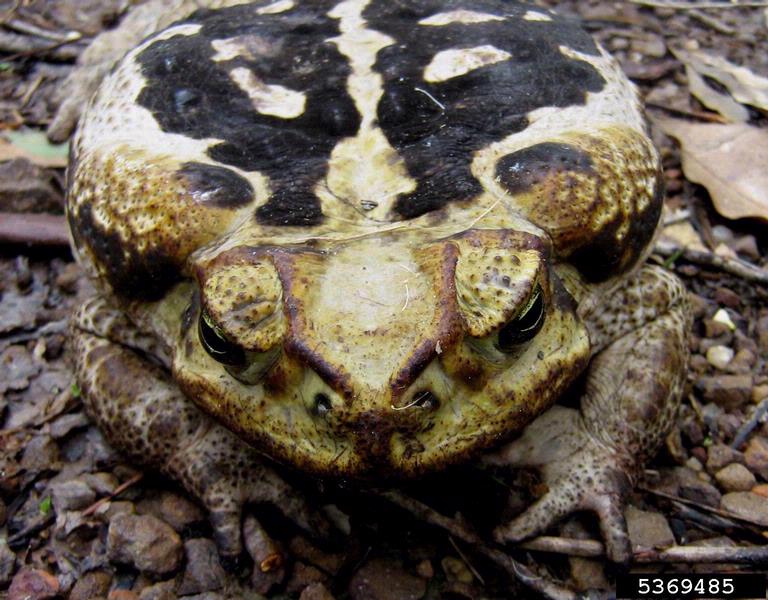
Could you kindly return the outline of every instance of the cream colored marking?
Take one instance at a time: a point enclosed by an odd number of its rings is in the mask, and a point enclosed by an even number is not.
[[[173,26],[147,39],[140,47],[145,47],[154,42],[169,39],[177,35],[188,36],[196,35],[201,29],[203,25],[197,24],[182,24]]]
[[[476,69],[509,59],[511,55],[507,52],[490,45],[483,45],[471,48],[445,50],[436,54],[424,71],[424,77],[425,81],[436,83],[448,80],[452,78],[464,75]]]
[[[212,40],[211,45],[216,52],[212,58],[213,62],[220,62],[232,60],[241,57],[252,60],[258,57],[265,58],[270,58],[281,53],[283,45],[283,41],[270,39],[250,33],[229,38]]]
[[[373,70],[378,51],[396,42],[391,37],[367,27],[361,14],[369,0],[345,0],[327,14],[339,20],[340,35],[329,40],[337,45],[338,49],[350,61],[351,73],[347,82],[347,88],[361,116],[361,125],[357,134],[340,141],[332,151],[327,178],[316,187],[315,192],[321,200],[325,215],[336,216],[345,212],[339,203],[349,205],[373,219],[386,219],[397,195],[412,192],[417,184],[408,174],[403,160],[391,146],[381,130],[375,123],[377,107],[383,93],[383,81],[381,75]]]
[[[257,9],[256,13],[261,15],[268,14],[278,14],[290,10],[295,7],[295,3],[291,0],[279,0],[266,6]]]
[[[552,18],[548,15],[538,12],[539,11],[528,10],[523,17],[524,20],[531,21],[552,21]]]
[[[417,24],[427,26],[442,26],[457,23],[462,23],[467,24],[494,21],[503,21],[505,17],[469,10],[460,9],[451,11],[434,14],[419,21]]]
[[[214,62],[222,62],[231,60],[241,56],[252,58],[242,42],[243,41],[236,37],[234,38],[220,39],[212,40],[211,45],[216,52],[211,59]]]
[[[292,119],[300,116],[305,112],[306,96],[302,93],[276,84],[266,84],[257,78],[251,70],[244,67],[231,69],[230,76],[237,86],[245,92],[250,98],[254,107],[259,113],[286,119]]]

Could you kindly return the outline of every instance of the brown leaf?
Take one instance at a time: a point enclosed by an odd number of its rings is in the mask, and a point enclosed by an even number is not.
[[[689,51],[680,49],[672,49],[673,54],[680,60],[691,67],[702,76],[710,77],[725,86],[736,101],[763,109],[768,109],[768,79],[757,75],[748,69],[731,63],[722,57],[714,55],[698,50]]]
[[[653,120],[664,132],[680,141],[683,170],[687,178],[706,187],[718,212],[725,217],[732,219],[752,217],[768,220],[768,171],[765,167],[768,162],[768,130],[753,127],[747,124],[709,124],[693,123],[682,120],[665,118]]]
[[[691,93],[706,107],[717,112],[724,117],[730,122],[737,123],[742,123],[749,120],[749,111],[741,104],[735,101],[730,95],[717,92],[707,84],[702,76],[694,69],[690,65],[686,65],[686,73],[688,80],[688,86]]]

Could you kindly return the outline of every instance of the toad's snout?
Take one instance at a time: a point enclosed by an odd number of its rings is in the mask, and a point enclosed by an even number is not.
[[[366,465],[365,471],[372,474],[382,471],[393,471],[393,461],[403,456],[413,458],[425,449],[423,443],[418,441],[420,434],[431,429],[440,410],[448,401],[448,397],[441,398],[439,394],[447,394],[447,390],[435,391],[419,380],[398,398],[398,404],[393,403],[391,394],[377,394],[370,391],[363,392],[350,402],[329,387],[321,385],[313,394],[311,404],[308,409],[319,430],[326,428],[335,439],[344,440],[354,452],[360,464]]]
[[[334,394],[340,397],[330,405],[354,405],[394,411],[433,403],[438,393],[429,387],[419,388],[417,383],[423,372],[454,339],[458,333],[455,290],[453,280],[456,250],[449,245],[441,245],[429,254],[415,246],[411,240],[388,237],[376,237],[337,247],[320,261],[308,255],[294,260],[290,277],[283,277],[290,322],[286,351],[324,382],[327,390],[312,391],[314,403],[321,411],[328,407],[324,395],[332,399]]]

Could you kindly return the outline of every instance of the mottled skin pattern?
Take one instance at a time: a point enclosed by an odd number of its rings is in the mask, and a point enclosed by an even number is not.
[[[311,473],[379,481],[385,477],[410,477],[484,454],[489,464],[539,466],[550,490],[527,511],[495,532],[498,541],[518,540],[542,531],[572,510],[589,509],[598,513],[611,559],[626,560],[629,553],[621,499],[667,430],[679,401],[687,353],[688,310],[681,282],[659,268],[642,266],[661,213],[659,167],[634,90],[612,59],[576,26],[541,8],[500,0],[280,2],[216,2],[204,10],[139,43],[143,34],[169,24],[165,16],[142,22],[136,48],[105,78],[87,107],[72,145],[67,208],[75,251],[104,294],[78,311],[74,327],[77,370],[89,410],[116,446],[134,458],[169,473],[207,505],[224,555],[240,553],[239,517],[245,502],[272,501],[304,529],[320,531],[324,523],[290,493],[263,455]],[[579,411],[553,405],[586,368],[586,386]],[[203,2],[183,4],[189,12]]]

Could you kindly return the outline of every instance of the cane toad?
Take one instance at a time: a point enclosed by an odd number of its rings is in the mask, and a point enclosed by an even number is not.
[[[549,491],[518,518],[495,529],[497,541],[515,541],[542,531],[567,513],[588,508],[598,514],[610,557],[624,561],[630,552],[620,503],[629,482],[668,429],[680,397],[687,354],[688,316],[684,289],[674,275],[644,263],[659,220],[662,200],[658,155],[649,139],[638,95],[613,59],[573,22],[537,6],[502,0],[334,0],[254,2],[175,2],[177,12],[207,5],[170,25],[164,15],[103,80],[85,109],[71,147],[67,212],[76,253],[103,292],[79,310],[74,328],[77,373],[88,409],[118,449],[182,482],[209,507],[218,543],[226,556],[240,552],[240,512],[246,501],[278,501],[281,509],[303,527],[314,527],[312,512],[271,468],[274,460],[312,474],[374,481],[418,475],[464,461],[540,467]],[[576,378],[587,373],[579,410],[555,404]]]

